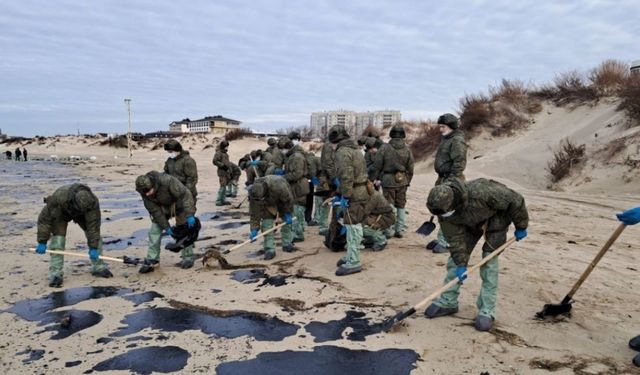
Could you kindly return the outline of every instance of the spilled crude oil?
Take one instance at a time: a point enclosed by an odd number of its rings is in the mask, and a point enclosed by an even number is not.
[[[220,211],[218,212],[209,212],[200,214],[199,218],[202,220],[221,220],[225,218],[237,219],[241,219],[249,214],[241,212]]]
[[[239,228],[245,225],[249,225],[249,221],[235,221],[233,222],[227,222],[220,224],[214,226],[214,228],[221,230],[234,229]]]
[[[35,333],[38,334],[48,332],[55,332],[51,339],[56,340],[63,339],[83,330],[98,324],[103,319],[102,315],[92,311],[78,310],[73,309],[63,311],[49,312],[41,316],[39,326],[47,326],[42,330]]]
[[[309,323],[305,326],[305,330],[311,334],[314,338],[314,342],[323,342],[337,340],[342,338],[342,334],[347,327],[353,330],[347,335],[347,339],[354,341],[364,341],[367,336],[377,334],[383,331],[384,326],[380,323],[370,324],[369,319],[365,317],[365,313],[353,310],[346,312],[345,318],[338,320],[334,320],[326,322],[313,322]]]
[[[264,279],[260,286],[270,285],[278,287],[287,284],[286,279],[290,276],[280,275],[270,276],[266,274],[264,269],[251,269],[249,270],[241,270],[235,271],[231,273],[231,279],[238,281],[244,284],[255,283],[261,280],[259,279]]]
[[[117,238],[105,236],[103,240],[103,248],[107,250],[124,250],[132,246],[143,246],[147,244],[148,238],[148,228],[143,228],[135,231],[129,236],[125,238]]]
[[[70,367],[74,367],[77,366],[83,362],[80,360],[76,360],[78,361],[73,361],[65,362],[65,366],[66,368]]]
[[[134,307],[139,305],[143,303],[149,302],[157,298],[163,298],[163,295],[154,291],[150,291],[137,294],[131,294],[120,296],[126,300],[134,303]]]
[[[168,346],[164,347],[154,346],[132,350],[101,362],[94,366],[92,370],[103,372],[104,371],[125,370],[138,374],[146,375],[155,372],[167,373],[181,370],[186,366],[188,359],[192,356],[185,350],[176,346]]]
[[[299,326],[285,322],[275,317],[268,317],[255,313],[240,311],[225,312],[217,314],[185,308],[178,309],[162,307],[160,308],[149,308],[137,311],[128,315],[120,322],[126,325],[109,336],[116,337],[124,336],[142,331],[147,328],[168,332],[182,332],[186,330],[199,330],[204,333],[227,338],[234,338],[247,335],[252,337],[259,341],[278,341],[295,334]]]
[[[255,359],[228,362],[218,365],[215,370],[216,374],[221,375],[301,374],[310,375],[341,374],[358,375],[384,375],[391,374],[398,375],[409,374],[416,366],[419,355],[414,351],[407,349],[385,349],[377,351],[355,350],[333,346],[319,346],[310,351],[292,351],[259,353]]]
[[[15,353],[17,354],[15,355],[24,355],[28,353],[29,357],[21,361],[25,364],[29,364],[36,361],[42,359],[45,353],[45,350],[41,349],[34,349],[28,348],[23,351]]]

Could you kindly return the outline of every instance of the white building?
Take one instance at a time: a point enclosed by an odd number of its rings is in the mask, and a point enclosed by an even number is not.
[[[631,73],[640,74],[640,60],[636,60],[631,63],[630,69]]]
[[[191,133],[211,133],[223,135],[228,131],[239,128],[241,123],[240,121],[234,120],[218,115],[214,116],[209,116],[193,121],[187,118],[180,121],[174,121],[169,124],[170,132]]]
[[[401,121],[401,115],[400,111],[390,110],[367,112],[357,112],[345,110],[317,112],[311,114],[310,126],[316,136],[324,138],[332,125],[343,125],[352,136],[357,137],[369,126],[374,126],[380,128],[392,125]]]

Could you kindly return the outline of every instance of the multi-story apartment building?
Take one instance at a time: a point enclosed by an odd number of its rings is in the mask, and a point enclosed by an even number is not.
[[[400,111],[388,110],[383,111],[365,112],[358,113],[358,112],[343,110],[318,112],[311,114],[310,126],[316,136],[321,137],[325,137],[330,127],[334,125],[344,125],[349,133],[353,136],[358,136],[370,125],[380,128],[392,125],[401,121],[401,115]]]

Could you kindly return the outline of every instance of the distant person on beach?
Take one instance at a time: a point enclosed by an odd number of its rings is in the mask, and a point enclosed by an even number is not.
[[[21,160],[21,151],[19,147],[17,148],[16,149],[14,153],[15,157],[16,162]]]
[[[6,152],[5,150],[5,155],[7,160],[11,160],[12,158],[12,152],[8,150]]]
[[[621,222],[626,225],[634,225],[640,223],[640,206],[635,208],[625,211],[616,215]],[[630,340],[629,343],[630,348],[636,351],[640,351],[640,334]],[[633,360],[634,365],[640,367],[640,354],[637,354]]]
[[[22,154],[23,156],[23,161],[27,161],[27,152],[26,148],[23,148]]]
[[[106,265],[99,257],[102,253],[102,241],[100,232],[101,220],[101,213],[98,199],[86,185],[76,183],[60,187],[51,195],[45,198],[45,206],[39,214],[37,225],[37,242],[36,253],[45,254],[47,250],[47,241],[50,250],[64,250],[68,223],[72,221],[77,223],[85,233],[89,249],[89,256],[91,260],[91,274],[96,277],[109,278],[113,276]],[[63,268],[64,256],[57,254],[51,254],[49,265],[49,287],[61,288],[63,281]]]

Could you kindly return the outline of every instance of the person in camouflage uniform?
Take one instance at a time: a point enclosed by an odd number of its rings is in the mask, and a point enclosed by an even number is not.
[[[242,173],[242,171],[239,166],[229,161],[229,166],[230,176],[229,183],[226,188],[225,196],[233,198],[237,197],[239,179]]]
[[[250,209],[250,238],[254,241],[259,231],[266,231],[272,228],[277,217],[281,217],[286,224],[281,229],[281,238],[283,251],[288,252],[293,252],[295,248],[292,243],[292,233],[294,201],[290,186],[283,177],[274,175],[263,176],[256,179],[249,189]],[[275,237],[273,232],[264,236],[263,247],[265,260],[269,260],[275,258]]]
[[[195,217],[196,208],[192,193],[178,179],[168,174],[152,171],[144,175],[138,176],[135,182],[136,189],[141,196],[145,207],[150,214],[152,223],[148,235],[149,242],[147,256],[139,272],[144,273],[152,272],[155,265],[159,264],[161,239],[162,234],[173,235],[169,220],[170,218],[175,217],[177,226],[185,224],[190,228],[196,225]],[[194,259],[194,244],[182,249],[181,261],[176,265],[184,269],[192,268]]]
[[[365,206],[369,197],[367,190],[367,178],[364,157],[353,140],[352,140],[343,125],[335,125],[330,129],[328,138],[335,148],[336,179],[335,184],[339,195],[334,198],[333,204],[340,207],[339,213],[346,229],[347,245],[347,254],[338,261],[336,275],[341,276],[362,271],[360,259],[360,247],[363,235],[362,223],[367,215]]]
[[[311,192],[312,206],[311,204],[313,214],[311,220],[308,220],[308,226],[319,226],[320,224],[319,217],[320,219],[319,212],[320,208],[323,202],[323,198],[315,195],[314,193],[321,183],[320,176],[322,168],[321,165],[321,159],[313,153],[308,152],[308,161],[310,164],[310,186]]]
[[[184,151],[181,145],[177,140],[171,139],[165,143],[164,150],[168,152],[169,156],[164,165],[164,172],[176,177],[183,185],[189,189],[192,194],[195,203],[197,199],[198,192],[196,187],[198,180],[198,175],[196,162],[190,155],[188,151]]]
[[[463,172],[466,166],[467,158],[467,146],[465,142],[464,133],[459,128],[459,122],[457,117],[449,113],[447,113],[440,116],[437,121],[442,138],[437,150],[434,162],[434,167],[438,177],[435,184],[437,186],[451,177],[455,177],[464,181],[465,179]],[[427,249],[431,250],[435,253],[444,253],[448,252],[448,243],[445,238],[441,229],[437,233],[437,239],[432,241],[427,245]]]
[[[372,176],[378,185],[382,185],[384,197],[396,208],[397,221],[394,228],[390,228],[386,233],[388,237],[394,236],[398,238],[402,238],[405,228],[405,217],[406,193],[412,179],[414,171],[414,161],[412,153],[406,145],[405,140],[406,135],[404,129],[401,125],[396,125],[391,128],[390,133],[391,140],[377,151],[372,169]]]
[[[396,223],[395,211],[393,207],[379,191],[372,190],[367,192],[369,193],[369,198],[366,203],[365,208],[367,215],[363,223],[363,236],[372,240],[373,244],[371,249],[374,251],[381,251],[387,246],[387,239],[383,231],[388,228],[392,227]]]
[[[228,152],[229,142],[223,139],[217,147],[212,162],[217,168],[217,173],[220,185],[215,202],[216,206],[230,205],[230,202],[226,201],[226,190],[231,178],[231,173]]]
[[[284,172],[283,176],[290,185],[294,200],[294,216],[297,220],[293,224],[293,242],[300,242],[304,241],[304,230],[305,218],[304,213],[305,211],[306,197],[309,191],[309,186],[307,178],[308,172],[307,164],[304,152],[300,145],[296,145],[287,137],[281,137],[278,142],[278,147],[283,150],[286,158],[284,168]]]
[[[276,174],[276,171],[280,172],[284,167],[285,157],[282,151],[279,147],[279,140],[273,138],[269,138],[268,143],[268,148],[263,151],[263,155],[262,159],[269,164],[266,169],[266,174]]]
[[[314,196],[315,186],[319,184],[319,180],[316,178],[319,171],[319,160],[312,152],[308,152],[301,148],[306,160],[308,173],[306,177],[309,185],[309,191],[306,197],[305,208],[305,223],[313,225],[318,225],[312,221],[314,202]],[[298,146],[302,140],[300,132],[296,131],[292,131],[288,134],[288,138],[293,142],[294,146]]]
[[[457,277],[461,283],[466,277],[465,272],[472,251],[479,240],[484,236],[484,243],[481,256],[485,257],[505,243],[507,239],[507,232],[511,223],[515,226],[515,236],[518,241],[527,237],[528,213],[523,196],[494,180],[478,179],[466,183],[456,177],[450,177],[444,182],[432,188],[428,196],[427,207],[433,215],[437,215],[444,234],[450,245],[450,255],[447,265],[447,272],[444,283],[446,284]],[[476,330],[486,331],[491,328],[495,319],[499,269],[497,256],[479,268],[482,281],[482,287],[476,303],[478,310],[475,323]],[[442,294],[439,298],[426,309],[425,314],[428,318],[433,318],[453,314],[458,311],[459,284]]]
[[[320,164],[320,170],[318,176],[318,185],[315,191],[328,192],[336,189],[333,181],[336,181],[335,158],[335,152],[331,143],[327,137],[321,151]],[[331,194],[326,194],[326,196],[317,196],[315,203],[316,208],[314,218],[319,224],[319,234],[324,236],[327,233],[329,225],[329,218],[328,218],[330,207],[328,204],[324,204],[324,200],[328,198]]]
[[[100,230],[101,220],[101,213],[98,199],[86,185],[76,183],[60,187],[51,195],[45,198],[45,206],[39,214],[37,225],[37,242],[36,253],[45,254],[47,247],[47,242],[51,238],[49,245],[50,250],[64,250],[68,222],[75,221],[85,233],[89,249],[89,255],[92,263],[91,274],[98,277],[109,278],[113,276],[104,262],[98,258],[102,253],[102,242]],[[61,287],[63,282],[63,263],[64,259],[63,255],[52,254],[49,266],[49,287]]]

